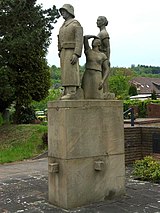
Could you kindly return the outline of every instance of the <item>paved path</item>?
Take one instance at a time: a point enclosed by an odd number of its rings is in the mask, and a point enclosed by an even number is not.
[[[153,184],[148,182],[144,182],[136,181],[131,177],[129,167],[126,171],[126,195],[119,199],[101,202],[81,208],[76,209],[71,211],[61,209],[49,204],[48,201],[48,189],[47,158],[37,160],[25,161],[18,163],[0,165],[0,213],[54,213],[64,213],[68,212],[73,213],[135,213],[160,213],[160,184]]]

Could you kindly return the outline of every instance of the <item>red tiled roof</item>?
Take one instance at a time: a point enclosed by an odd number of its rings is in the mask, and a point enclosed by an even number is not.
[[[138,95],[139,94],[149,94],[153,92],[153,90],[158,94],[160,94],[160,78],[156,78],[140,77],[137,77],[133,78],[131,81],[130,79],[130,83],[135,85],[137,88]]]

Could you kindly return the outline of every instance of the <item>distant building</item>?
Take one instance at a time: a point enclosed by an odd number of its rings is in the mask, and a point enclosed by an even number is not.
[[[156,78],[140,77],[136,77],[131,80],[130,79],[130,84],[132,84],[136,86],[138,95],[134,96],[131,96],[130,99],[139,99],[143,100],[149,98],[151,98],[151,94],[153,93],[153,90],[156,94],[157,98],[160,98],[160,78]]]

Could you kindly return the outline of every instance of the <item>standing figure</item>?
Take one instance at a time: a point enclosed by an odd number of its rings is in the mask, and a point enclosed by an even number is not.
[[[108,76],[108,70],[107,59],[106,55],[99,50],[101,43],[100,39],[97,36],[87,35],[85,36],[84,37],[84,49],[86,57],[85,71],[82,80],[82,86],[84,93],[84,98],[87,99],[103,99],[103,93],[102,88],[105,81]],[[92,42],[92,48],[90,48],[88,40],[88,39],[93,38],[94,38]],[[104,75],[102,79],[102,71]]]
[[[62,100],[69,99],[74,99],[75,94],[77,89],[80,85],[79,61],[79,59],[80,55],[81,56],[83,44],[83,29],[78,21],[74,19],[75,15],[74,14],[74,9],[72,5],[68,4],[64,4],[59,10],[64,19],[65,20],[63,24],[60,28],[58,38],[58,47],[60,59],[61,73],[61,79],[62,85],[64,88],[64,96],[61,97]]]
[[[110,71],[110,40],[109,35],[106,29],[107,24],[108,26],[108,21],[106,17],[104,16],[99,16],[97,20],[97,26],[100,30],[99,34],[98,35],[99,39],[100,37],[101,42],[100,51],[104,53],[106,55],[107,59],[108,70]],[[105,96],[107,96],[109,92],[108,83],[109,82],[105,82],[103,88],[103,92]],[[104,74],[105,73],[102,73],[102,77]]]

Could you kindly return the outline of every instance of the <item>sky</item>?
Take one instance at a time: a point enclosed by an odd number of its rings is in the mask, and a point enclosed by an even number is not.
[[[73,5],[75,14],[75,18],[81,23],[85,35],[91,34],[96,36],[99,32],[99,29],[96,24],[98,16],[106,16],[109,22],[106,28],[109,34],[110,38],[110,46],[111,50],[110,61],[112,67],[130,67],[134,64],[136,67],[139,63],[141,65],[156,66],[160,66],[160,0],[101,0],[97,1],[77,0],[37,0],[37,4],[42,4],[45,9],[52,7],[53,4],[59,9],[64,4],[68,3]],[[48,50],[47,58],[49,65],[56,65],[58,68],[60,65],[58,54],[57,43],[57,36],[59,32],[59,29],[64,21],[63,17],[60,17],[54,27],[51,38],[52,40]],[[80,65],[85,65],[85,56],[83,52],[80,61]]]

